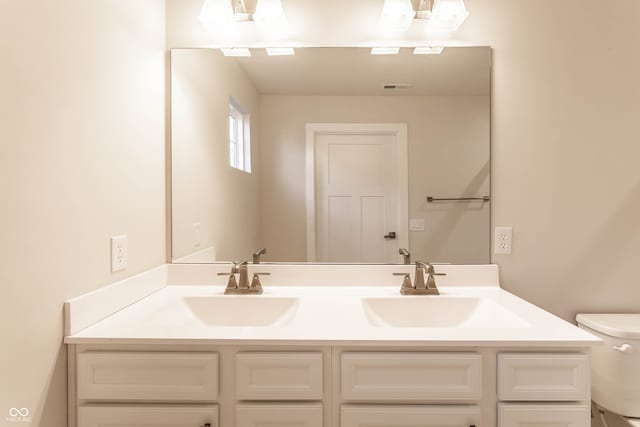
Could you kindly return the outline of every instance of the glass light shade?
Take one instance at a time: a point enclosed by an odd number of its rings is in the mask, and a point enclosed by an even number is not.
[[[286,16],[285,16],[281,0],[258,0],[255,12],[253,16],[254,21],[258,24],[274,25],[275,24],[286,23]]]
[[[466,8],[463,0],[435,0],[435,3],[433,7],[430,25],[431,23],[432,28],[453,31],[457,30],[467,17],[468,17],[469,13]]]
[[[410,0],[385,0],[379,26],[380,30],[387,31],[407,31],[416,13],[413,8],[412,4]]]
[[[225,25],[233,22],[234,16],[234,11],[232,5],[231,0],[205,0],[202,7],[199,17],[199,20],[205,25]]]

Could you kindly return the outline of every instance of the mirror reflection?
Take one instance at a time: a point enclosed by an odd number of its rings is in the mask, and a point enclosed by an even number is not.
[[[262,49],[251,49],[251,57],[230,57],[215,49],[175,49],[171,51],[171,104],[172,252],[174,262],[200,263],[239,260],[266,262],[393,263],[418,260],[464,264],[487,264],[490,259],[490,102],[491,49],[481,47],[455,47],[434,55],[418,55],[410,48],[393,55],[372,55],[369,48],[296,48],[295,55],[270,56]]]

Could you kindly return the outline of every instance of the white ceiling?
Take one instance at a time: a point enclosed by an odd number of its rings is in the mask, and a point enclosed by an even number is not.
[[[238,61],[261,94],[278,95],[434,95],[489,95],[490,89],[491,49],[482,47],[468,48],[446,48],[441,55],[414,55],[412,49],[402,49],[398,55],[373,56],[368,48],[297,48],[295,56],[267,56],[264,50],[253,49],[251,58],[225,58]],[[382,88],[386,84],[409,84],[411,88],[390,90]]]

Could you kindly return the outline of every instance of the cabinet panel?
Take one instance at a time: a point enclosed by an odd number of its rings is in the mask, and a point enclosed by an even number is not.
[[[585,427],[590,425],[590,412],[588,405],[556,405],[552,404],[546,405],[532,404],[528,405],[506,404],[499,404],[499,427]]]
[[[590,377],[589,360],[587,355],[577,354],[531,354],[505,353],[498,356],[498,392],[500,400],[511,401],[576,401],[589,399]]]
[[[127,406],[109,405],[90,405],[78,407],[78,427],[147,427],[151,426],[174,427],[199,427],[209,423],[213,427],[218,427],[218,406],[174,406],[152,405],[131,405]]]
[[[475,426],[480,427],[480,408],[473,406],[421,406],[359,405],[344,405],[341,409],[340,427],[466,427]]]
[[[410,402],[445,401],[472,401],[479,400],[481,395],[481,355],[474,353],[354,353],[342,353],[342,386],[342,399],[347,400],[374,401],[406,401]]]
[[[218,357],[217,353],[147,352],[84,352],[77,356],[77,386],[79,399],[90,400],[131,401],[194,401],[211,402],[216,400],[218,395]]]
[[[236,355],[236,396],[238,400],[320,400],[323,396],[323,353],[286,353],[240,353]]]
[[[236,407],[236,427],[263,427],[267,426],[305,427],[323,427],[323,409],[322,404],[241,404]]]

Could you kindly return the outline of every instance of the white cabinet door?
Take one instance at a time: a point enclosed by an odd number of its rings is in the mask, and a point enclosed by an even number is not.
[[[194,405],[190,406],[130,405],[106,405],[102,406],[96,405],[78,407],[78,427],[148,427],[152,426],[173,427],[202,427],[208,424],[212,427],[218,427],[218,410],[217,406]]]
[[[588,405],[533,405],[499,404],[499,427],[586,427],[590,425],[590,413]]]
[[[582,354],[547,354],[525,353],[503,353],[498,356],[498,387],[499,399],[505,401],[580,401],[589,399],[590,377],[589,356]]]
[[[305,427],[323,427],[323,405],[319,404],[241,404],[236,407],[236,427],[263,427],[267,426]]]
[[[268,353],[258,352],[244,352],[236,354],[236,399],[241,400],[321,400],[323,396],[323,355],[319,352],[301,353],[279,352]]]
[[[473,426],[480,427],[480,409],[475,406],[402,406],[396,405],[392,406],[386,405],[342,405],[340,427],[463,427],[469,427]]]
[[[218,354],[205,352],[148,352],[90,351],[81,353],[77,356],[77,376],[78,398],[95,401],[171,401],[212,402],[218,399]]]
[[[422,353],[396,352],[392,353],[354,352],[342,353],[341,381],[342,399],[353,401],[389,401],[402,403],[407,402],[463,402],[481,400],[481,355],[474,353]]]

